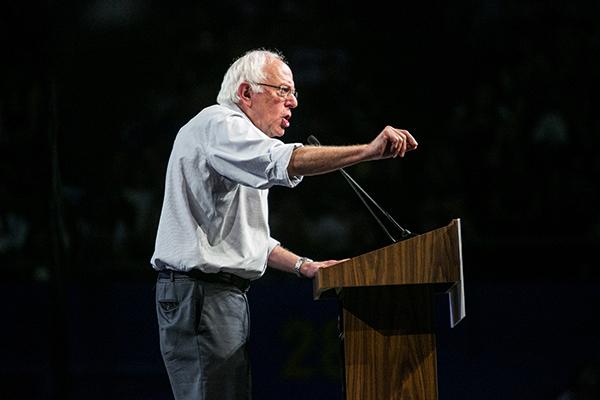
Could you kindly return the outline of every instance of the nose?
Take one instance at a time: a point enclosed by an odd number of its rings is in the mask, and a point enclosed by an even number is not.
[[[290,108],[292,109],[297,107],[298,105],[298,100],[295,96],[290,94],[290,96],[286,98],[286,107]]]

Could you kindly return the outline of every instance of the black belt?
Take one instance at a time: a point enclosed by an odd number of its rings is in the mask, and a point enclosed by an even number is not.
[[[225,272],[211,273],[205,273],[197,269],[193,269],[187,272],[181,271],[165,270],[159,271],[159,277],[162,278],[173,279],[178,276],[186,276],[198,280],[208,282],[229,284],[235,286],[245,292],[249,287],[251,281],[230,273]]]

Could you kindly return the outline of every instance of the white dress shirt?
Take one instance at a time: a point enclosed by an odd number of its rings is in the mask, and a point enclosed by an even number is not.
[[[269,253],[280,243],[271,237],[268,222],[268,189],[275,185],[294,187],[301,181],[303,177],[288,177],[287,170],[292,152],[301,143],[285,144],[276,138],[270,138],[256,127],[234,103],[208,106],[181,128],[176,137],[167,167],[164,200],[157,233],[155,248],[151,263],[155,270],[170,269],[188,271],[195,268],[208,273],[221,271],[230,272],[247,279],[256,279],[264,273]]]

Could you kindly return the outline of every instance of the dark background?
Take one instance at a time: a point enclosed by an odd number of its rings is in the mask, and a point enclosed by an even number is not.
[[[21,2],[1,7],[0,120],[0,292],[4,311],[0,331],[0,397],[10,399],[170,399],[168,381],[159,354],[153,300],[154,274],[149,264],[162,198],[166,163],[177,129],[204,107],[214,103],[223,75],[233,59],[250,49],[262,47],[283,51],[293,69],[300,105],[283,140],[302,143],[312,133],[324,144],[367,143],[387,124],[410,130],[419,142],[419,150],[399,159],[362,164],[346,169],[401,225],[419,234],[447,224],[453,218],[461,218],[466,292],[467,318],[453,330],[448,327],[446,299],[439,297],[438,372],[440,399],[599,399],[600,355],[596,317],[600,303],[600,283],[596,253],[600,242],[598,81],[600,70],[600,2],[481,1],[406,3],[384,6],[376,3],[264,1],[175,2],[99,1]],[[339,355],[336,334],[337,303],[312,301],[311,284],[271,270],[251,288],[254,386],[256,399],[306,399],[339,398]],[[306,178],[297,189],[274,188],[270,193],[272,234],[293,251],[318,259],[350,257],[390,243],[339,174]]]

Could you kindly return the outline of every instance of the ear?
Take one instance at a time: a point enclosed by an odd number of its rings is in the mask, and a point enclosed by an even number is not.
[[[252,103],[252,95],[253,93],[249,83],[244,82],[238,87],[237,94],[240,99],[240,103],[246,105],[244,106],[250,107]]]

